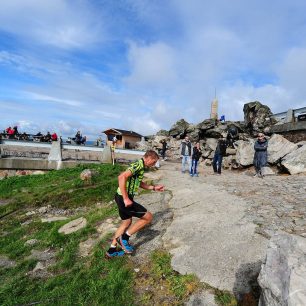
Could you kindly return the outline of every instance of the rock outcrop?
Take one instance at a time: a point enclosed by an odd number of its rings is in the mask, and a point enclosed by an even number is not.
[[[273,114],[268,106],[262,104],[258,101],[254,101],[256,102],[250,102],[244,105],[243,111],[244,113],[244,121],[247,128],[249,132],[252,136],[254,136],[259,132],[265,132],[265,129],[275,123],[275,120],[271,119],[271,115]]]
[[[170,128],[169,133],[170,136],[175,137],[183,138],[185,136],[187,128],[189,127],[189,123],[187,122],[183,119],[182,119],[178,121]]]
[[[202,157],[205,161],[205,165],[210,165],[216,148],[218,139],[225,136],[228,140],[229,146],[223,159],[223,168],[235,169],[253,166],[255,138],[259,132],[264,132],[274,124],[277,120],[271,119],[272,112],[268,106],[264,105],[257,101],[244,104],[244,122],[236,121],[237,122],[229,121],[223,122],[213,119],[207,119],[197,124],[190,124],[183,119],[179,120],[171,127],[170,131],[162,130],[155,135],[146,137],[147,141],[139,143],[137,148],[143,150],[153,149],[160,152],[162,147],[161,141],[166,140],[168,148],[166,154],[168,159],[176,160],[180,159],[180,147],[182,139],[188,135],[192,143],[199,142],[202,150]],[[268,163],[266,171],[266,175],[272,175],[276,174],[275,169],[270,169],[269,166],[278,167],[280,172],[285,169],[291,174],[296,174],[306,172],[306,168],[305,143],[294,144],[279,134],[270,135],[269,132],[267,137],[269,141],[268,152]]]
[[[251,139],[248,141],[244,141],[240,140],[236,142],[237,151],[236,155],[236,159],[237,163],[243,166],[248,166],[253,164],[254,152],[254,141],[255,140]]]
[[[259,306],[286,306],[292,305],[299,306],[306,305],[306,238],[282,232],[275,235],[271,238],[268,248],[265,262],[263,264],[257,281],[262,289]]]
[[[290,174],[294,174],[305,173],[306,171],[306,145],[301,146],[301,147],[285,156],[281,163],[289,172]]]
[[[283,158],[283,157],[297,149],[297,145],[289,141],[282,136],[278,134],[273,134],[268,143],[268,162],[272,164],[275,164]]]

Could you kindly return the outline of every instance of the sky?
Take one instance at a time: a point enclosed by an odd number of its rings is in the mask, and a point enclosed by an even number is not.
[[[204,0],[147,0],[0,0],[0,130],[17,125],[20,132],[37,133],[56,132],[64,137],[72,136],[79,130],[93,141],[108,128],[132,130],[142,135],[151,135],[162,129],[169,130],[174,123],[183,118],[188,122],[196,124],[210,117],[210,105],[216,94],[219,104],[219,115],[225,115],[226,120],[243,120],[243,104],[257,100],[269,106],[273,114],[306,106],[306,89],[304,76],[306,72],[306,0],[231,0],[208,1]]]

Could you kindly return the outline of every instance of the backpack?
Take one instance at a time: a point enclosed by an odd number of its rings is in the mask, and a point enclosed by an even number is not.
[[[227,142],[223,140],[222,139],[219,143],[219,147],[221,155],[225,155],[226,154]]]

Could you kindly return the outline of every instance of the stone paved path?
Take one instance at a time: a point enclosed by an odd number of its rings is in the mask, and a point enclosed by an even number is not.
[[[165,162],[157,172],[161,181],[167,188],[165,195],[144,194],[139,201],[155,213],[155,219],[151,227],[136,235],[136,242],[140,247],[134,258],[140,258],[156,247],[165,247],[173,254],[172,263],[174,269],[183,274],[188,273],[195,273],[201,281],[217,288],[229,290],[237,295],[250,291],[257,277],[261,263],[265,255],[268,239],[278,230],[283,230],[306,237],[306,176],[275,176],[262,179],[253,177],[251,172],[224,171],[221,176],[212,174],[212,169],[208,167],[200,167],[200,176],[196,178],[180,172],[180,164]]]

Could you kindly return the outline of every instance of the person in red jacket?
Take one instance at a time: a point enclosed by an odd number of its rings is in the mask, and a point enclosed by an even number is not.
[[[56,133],[54,132],[51,136],[51,140],[53,141],[57,141],[58,139],[58,137]]]

